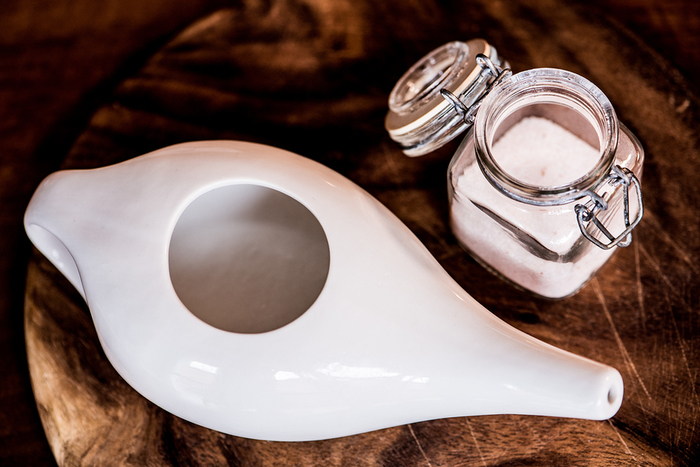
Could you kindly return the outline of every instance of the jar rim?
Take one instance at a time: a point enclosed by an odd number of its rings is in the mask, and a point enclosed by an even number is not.
[[[618,141],[619,123],[612,104],[602,91],[590,81],[575,73],[553,68],[538,68],[512,75],[491,91],[482,103],[477,114],[474,131],[476,157],[482,171],[493,186],[512,198],[525,203],[537,205],[555,205],[564,204],[585,196],[585,192],[594,190],[609,173],[613,164]],[[495,158],[491,149],[493,136],[499,124],[509,115],[522,108],[540,103],[547,103],[566,106],[580,114],[594,126],[599,138],[600,157],[596,165],[588,172],[572,182],[557,186],[537,186],[518,180],[500,167]]]

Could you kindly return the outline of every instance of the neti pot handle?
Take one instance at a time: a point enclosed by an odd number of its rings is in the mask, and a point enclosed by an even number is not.
[[[583,235],[596,246],[604,250],[608,250],[615,246],[624,247],[629,246],[632,239],[631,232],[640,221],[643,215],[643,204],[640,183],[637,177],[628,169],[615,165],[605,180],[613,186],[623,185],[623,203],[625,230],[616,237],[612,235],[609,231],[597,217],[596,212],[606,210],[608,206],[606,201],[598,194],[588,189],[583,195],[591,197],[592,205],[591,209],[584,204],[575,204],[575,210],[579,227]],[[629,207],[629,190],[631,185],[635,186],[639,211],[634,221],[630,222]],[[588,232],[586,228],[592,222],[610,242],[603,243]]]

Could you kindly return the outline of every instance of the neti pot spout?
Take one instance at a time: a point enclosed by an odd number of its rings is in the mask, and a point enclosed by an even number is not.
[[[539,415],[597,420],[605,420],[615,415],[621,406],[624,389],[622,377],[616,369],[570,353],[544,343],[511,328],[514,333],[510,344],[507,339],[501,340],[494,338],[490,339],[489,351],[495,354],[485,359],[490,361],[495,384],[489,397],[499,406],[492,413],[502,413]],[[511,333],[506,331],[503,336]]]
[[[189,421],[233,435],[266,440],[297,441],[332,438],[436,418],[494,414],[520,414],[597,419],[611,418],[622,404],[623,382],[617,370],[545,344],[498,319],[459,286],[404,224],[383,205],[343,176],[309,159],[271,147],[241,142],[200,142],[174,146],[103,169],[57,172],[39,186],[26,212],[25,225],[29,237],[85,297],[106,356],[126,382],[158,406]]]

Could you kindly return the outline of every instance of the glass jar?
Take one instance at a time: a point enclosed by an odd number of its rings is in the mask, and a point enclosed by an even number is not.
[[[416,156],[432,151],[467,129],[467,133],[448,168],[448,189],[452,231],[462,247],[486,268],[515,285],[547,298],[560,298],[573,294],[593,276],[619,246],[629,246],[632,230],[639,222],[643,213],[640,183],[644,152],[638,140],[618,119],[609,100],[597,87],[583,77],[564,70],[544,68],[512,74],[501,61],[494,48],[481,39],[467,42],[453,42],[436,49],[418,62],[400,79],[390,95],[386,126],[392,138],[400,144],[407,155]]]

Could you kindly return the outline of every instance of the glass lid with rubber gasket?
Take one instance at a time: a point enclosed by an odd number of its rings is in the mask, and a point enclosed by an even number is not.
[[[385,126],[392,139],[400,144],[405,154],[412,156],[419,156],[432,151],[443,145],[464,131],[468,126],[452,104],[440,94],[443,89],[454,95],[467,107],[477,101],[493,77],[485,71],[477,62],[477,56],[481,54],[487,57],[496,65],[501,65],[496,49],[482,39],[475,39],[467,42],[450,42],[434,50],[422,58],[401,77],[390,93],[389,102],[389,112],[385,120]]]

